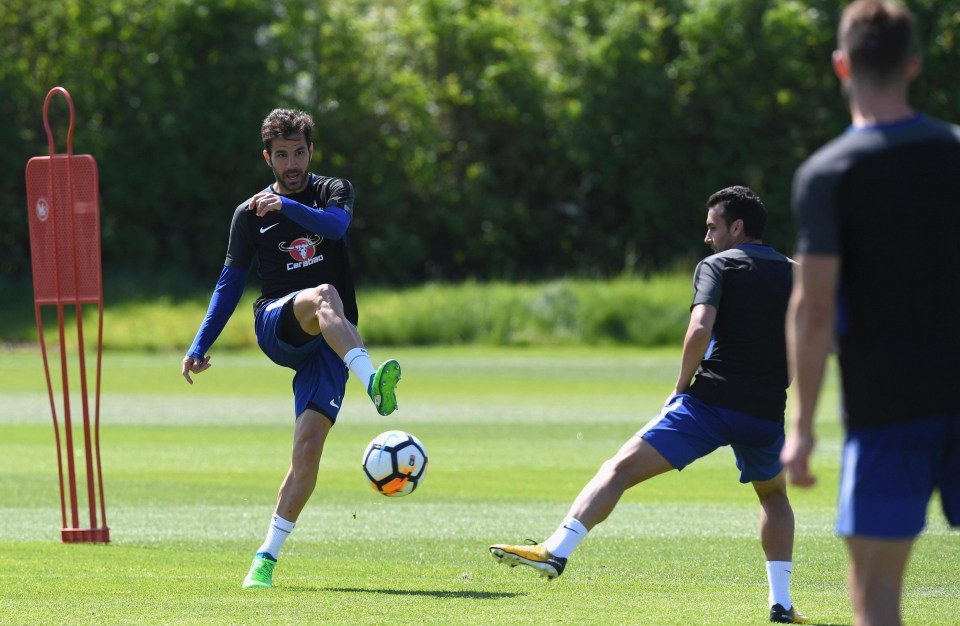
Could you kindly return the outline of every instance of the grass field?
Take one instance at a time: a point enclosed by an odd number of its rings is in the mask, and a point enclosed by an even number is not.
[[[282,554],[272,590],[242,591],[239,585],[263,536],[288,459],[292,430],[290,376],[257,353],[213,354],[214,366],[190,388],[179,375],[179,354],[108,353],[103,362],[102,449],[110,545],[64,545],[59,542],[60,516],[53,434],[39,353],[24,349],[0,351],[0,624],[536,624],[766,624],[766,580],[756,533],[758,510],[751,487],[738,485],[731,451],[721,449],[680,473],[665,475],[630,491],[610,519],[592,532],[559,580],[547,584],[530,572],[498,566],[487,554],[488,543],[542,539],[552,531],[583,484],[609,455],[659,408],[675,377],[678,353],[673,350],[432,348],[372,351],[376,360],[396,355],[404,365],[400,412],[389,418],[378,417],[354,380],[321,462],[320,485]],[[821,441],[815,461],[821,484],[812,491],[792,491],[797,525],[793,595],[798,607],[820,624],[846,624],[851,620],[844,583],[846,557],[841,542],[832,535],[840,430],[837,423],[835,383],[831,380],[820,423]],[[904,617],[909,624],[954,624],[960,607],[960,540],[945,526],[937,503],[909,568]],[[394,501],[375,494],[358,469],[361,452],[373,435],[391,428],[409,429],[423,441],[431,458],[425,483],[414,495]]]

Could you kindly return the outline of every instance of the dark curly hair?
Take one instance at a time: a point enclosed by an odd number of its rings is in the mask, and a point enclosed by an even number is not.
[[[270,112],[263,122],[261,128],[261,136],[265,150],[270,154],[272,141],[277,138],[292,139],[302,135],[309,147],[312,141],[312,132],[314,125],[312,117],[308,114],[299,110],[277,108]]]

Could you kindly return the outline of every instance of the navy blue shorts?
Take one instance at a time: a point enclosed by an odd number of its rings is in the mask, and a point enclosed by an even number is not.
[[[838,515],[836,530],[839,535],[899,540],[916,537],[925,525],[927,508],[934,489],[939,489],[943,511],[951,526],[960,526],[960,415],[924,419],[882,427],[850,431],[847,435],[843,452]]]
[[[348,370],[342,359],[338,356],[321,335],[300,346],[294,346],[280,339],[279,332],[281,316],[285,305],[300,292],[295,292],[271,302],[259,310],[255,318],[255,330],[259,347],[274,363],[294,370],[293,389],[295,401],[295,416],[299,416],[307,407],[318,411],[335,423],[345,393]]]
[[[741,483],[770,480],[783,471],[779,458],[784,440],[784,423],[759,418],[737,411],[708,405],[686,394],[673,396],[657,417],[651,420],[636,434],[652,445],[677,471],[722,446],[730,445],[734,452]]]

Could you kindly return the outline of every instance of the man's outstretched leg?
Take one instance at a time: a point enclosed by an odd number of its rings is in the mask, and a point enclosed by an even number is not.
[[[297,418],[290,468],[279,490],[278,501],[264,542],[258,550],[242,585],[243,589],[271,587],[273,574],[282,546],[294,528],[296,521],[313,492],[316,485],[319,464],[325,440],[332,426],[330,418],[309,408]]]
[[[606,519],[613,510],[625,491],[630,487],[674,468],[651,444],[636,436],[625,443],[614,457],[603,464],[595,476],[582,490],[567,515],[556,530],[543,544],[517,545],[495,544],[488,549],[493,557],[510,566],[525,565],[533,568],[546,578],[553,579],[562,574],[569,556],[593,527]]]
[[[345,317],[342,302],[338,293],[332,285],[322,285],[299,292],[294,301],[294,313],[303,330],[310,335],[323,335],[325,341],[340,357],[349,369],[364,386],[380,415],[389,415],[397,409],[396,387],[401,377],[400,365],[395,359],[387,360],[378,367],[374,367],[356,326]]]

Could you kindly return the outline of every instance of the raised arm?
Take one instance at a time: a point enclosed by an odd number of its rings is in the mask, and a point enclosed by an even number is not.
[[[331,239],[338,240],[344,236],[351,221],[351,214],[341,206],[333,204],[322,209],[311,208],[289,198],[268,192],[261,192],[252,197],[249,202],[248,208],[261,217],[271,211],[279,211],[301,226],[312,232]]]

